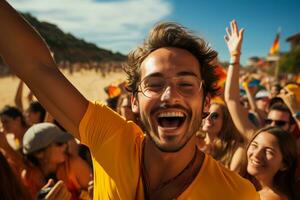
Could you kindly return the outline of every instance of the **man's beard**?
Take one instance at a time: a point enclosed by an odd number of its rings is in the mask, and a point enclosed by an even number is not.
[[[150,124],[150,120],[149,116],[148,119],[144,113],[140,113],[140,120],[146,133],[150,140],[161,152],[172,153],[180,151],[190,140],[196,133],[199,129],[202,122],[202,112],[197,112],[200,114],[196,114],[192,119],[192,112],[190,112],[189,117],[188,115],[186,121],[192,121],[187,131],[180,141],[179,140],[180,143],[176,145],[167,146],[160,144],[160,141],[156,138],[160,137],[156,129],[155,131]],[[183,122],[186,123],[188,122]]]

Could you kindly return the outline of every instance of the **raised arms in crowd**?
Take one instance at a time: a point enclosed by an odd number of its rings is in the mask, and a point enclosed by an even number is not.
[[[227,74],[224,97],[233,121],[239,132],[243,134],[247,141],[249,140],[253,134],[255,130],[254,126],[248,119],[248,111],[244,108],[240,102],[239,85],[239,76],[240,60],[241,50],[243,38],[244,29],[239,30],[236,21],[231,21],[230,25],[231,29],[226,28],[227,35],[224,38],[229,50],[230,56],[230,63]]]

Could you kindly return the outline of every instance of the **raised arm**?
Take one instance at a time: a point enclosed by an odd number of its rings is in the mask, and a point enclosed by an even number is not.
[[[0,0],[0,25],[1,29],[0,46],[0,53],[3,57],[5,61],[13,70],[27,85],[42,104],[66,129],[76,137],[79,138],[78,127],[81,119],[87,108],[88,102],[80,93],[63,75],[59,70],[56,65],[50,54],[48,47],[40,36],[5,0]]]
[[[241,49],[243,37],[244,29],[238,30],[236,21],[231,21],[230,26],[231,26],[230,31],[227,27],[226,30],[227,34],[224,38],[229,50],[230,56],[230,64],[228,69],[225,87],[225,92],[224,97],[230,113],[234,123],[240,133],[248,140],[250,139],[254,132],[255,128],[248,119],[248,111],[242,106],[240,102],[239,85],[239,75],[240,61]]]
[[[21,82],[19,82],[15,97],[15,99],[14,99],[16,107],[20,109],[23,113],[23,100],[22,102],[23,88],[24,84],[22,80],[19,81]]]

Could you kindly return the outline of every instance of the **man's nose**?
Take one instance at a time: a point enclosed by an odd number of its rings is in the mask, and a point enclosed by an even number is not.
[[[175,86],[169,85],[164,89],[164,91],[162,93],[161,97],[161,101],[171,101],[176,99],[179,98],[180,95],[179,94]]]

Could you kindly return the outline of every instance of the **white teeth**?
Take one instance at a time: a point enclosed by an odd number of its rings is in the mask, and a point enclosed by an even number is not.
[[[184,117],[184,114],[181,112],[163,112],[159,114],[158,117]]]
[[[253,160],[251,160],[251,163],[255,165],[261,165],[261,162]]]

